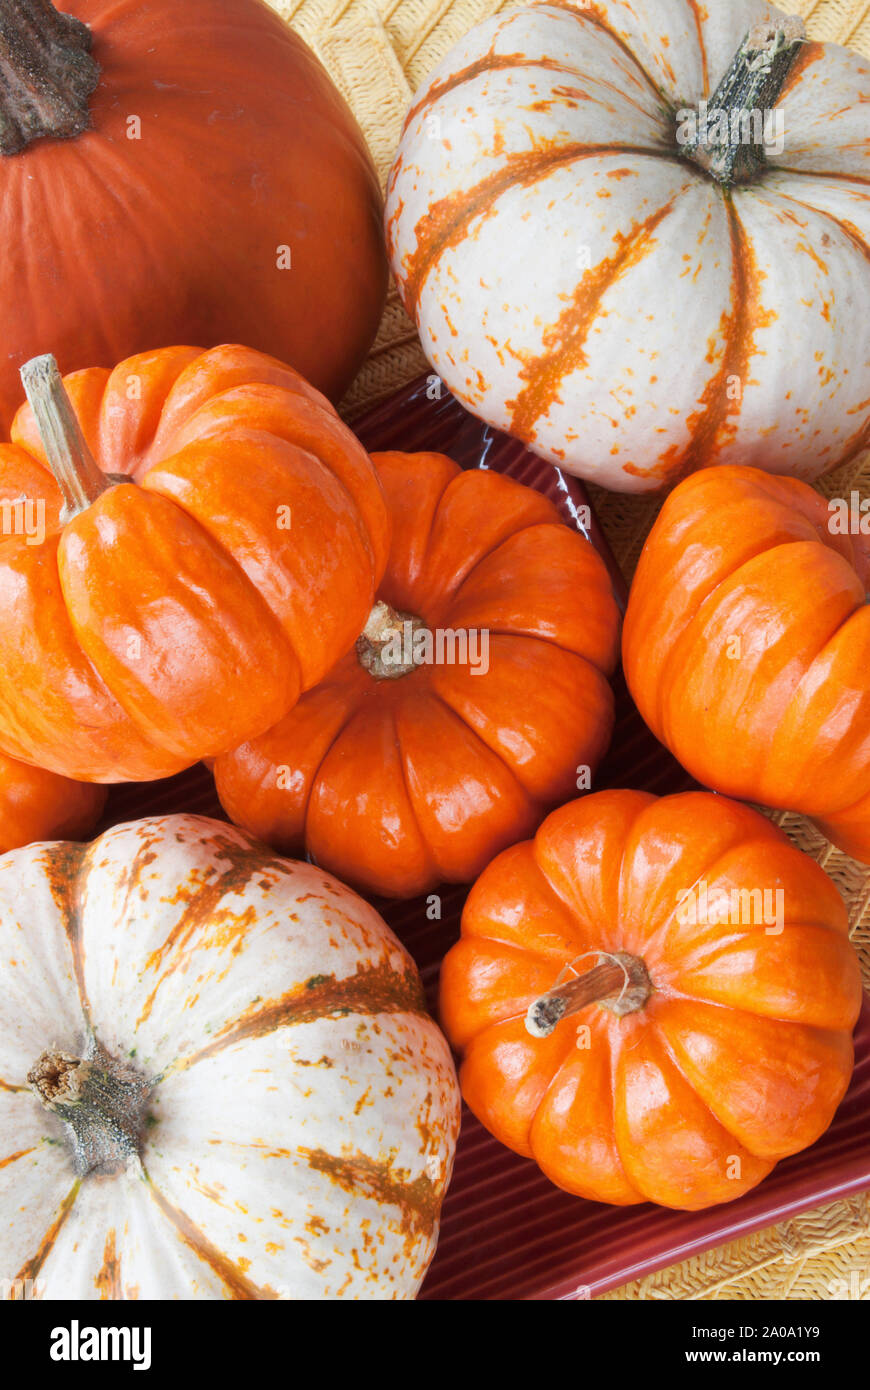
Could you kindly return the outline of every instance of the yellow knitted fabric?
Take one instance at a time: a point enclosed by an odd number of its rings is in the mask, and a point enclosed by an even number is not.
[[[516,0],[269,0],[315,50],[354,111],[372,151],[381,179],[385,182],[398,142],[403,119],[414,90],[463,34],[490,15],[516,7]],[[812,1211],[796,1219],[699,1256],[607,1295],[619,1299],[687,1299],[862,1298],[870,1301],[870,1196],[859,1196]],[[415,331],[392,290],[374,348],[342,407],[350,418],[400,386],[427,367]],[[774,816],[798,846],[816,858],[837,883],[850,909],[854,941],[861,955],[866,986],[870,987],[870,871],[829,846],[807,821],[793,813]],[[593,491],[595,506],[623,572],[630,577],[659,504],[654,500]],[[813,38],[849,45],[870,57],[870,0],[789,0],[788,10],[804,15]],[[829,496],[848,496],[852,488],[870,493],[870,458],[866,455],[823,479],[821,487]]]

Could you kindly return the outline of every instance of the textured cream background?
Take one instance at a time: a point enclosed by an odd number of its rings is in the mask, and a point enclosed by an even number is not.
[[[369,143],[381,180],[385,182],[399,139],[403,118],[415,89],[464,32],[487,17],[515,7],[515,0],[268,0],[314,48],[353,109]],[[870,1302],[870,1195],[863,1195],[822,1208],[624,1287],[607,1297],[621,1299],[798,1299],[843,1297],[845,1288]],[[392,289],[374,348],[344,403],[344,410],[351,418],[426,368],[414,329]],[[813,855],[836,881],[850,909],[855,944],[861,954],[866,986],[870,989],[870,872],[829,846],[807,822],[795,815],[775,816],[799,846]],[[847,44],[870,56],[870,0],[779,0],[782,6],[805,16],[813,38]],[[594,491],[595,506],[625,575],[630,577],[656,510],[656,502]],[[824,479],[823,489],[828,495],[847,496],[853,486],[870,494],[870,460],[866,457]]]

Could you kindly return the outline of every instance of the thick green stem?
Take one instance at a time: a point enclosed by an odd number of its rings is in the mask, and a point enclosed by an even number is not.
[[[20,154],[32,141],[46,137],[58,139],[74,138],[88,127],[90,121],[88,99],[99,82],[100,69],[90,52],[93,38],[87,25],[74,17],[60,13],[49,0],[0,0],[0,156]]]
[[[689,133],[684,137],[678,130],[678,137],[684,153],[718,182],[727,185],[753,180],[766,166],[765,143],[771,136],[771,117],[800,48],[808,40],[802,18],[794,16],[774,25],[759,24],[748,32],[741,47],[713,96],[694,113],[691,127],[680,126]]]
[[[52,1047],[42,1054],[26,1078],[45,1106],[64,1122],[70,1139],[76,1172],[80,1177],[95,1169],[106,1173],[124,1167],[141,1153],[142,1136],[149,1085],[135,1070],[111,1057],[96,1044],[92,1044],[85,1058],[77,1058]]]

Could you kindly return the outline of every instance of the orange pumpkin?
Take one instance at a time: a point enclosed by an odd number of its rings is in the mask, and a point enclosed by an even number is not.
[[[7,538],[0,548],[0,746],[6,753],[70,777],[94,781],[141,780],[164,776],[263,732],[287,711],[302,690],[316,684],[351,644],[365,621],[387,554],[387,517],[378,481],[366,453],[325,399],[289,367],[249,349],[173,347],[131,358],[113,369],[76,372],[62,385],[50,358],[37,359],[24,370],[40,419],[27,407],[16,416],[10,445],[0,446],[0,495]]]
[[[827,1128],[850,1080],[853,1058],[851,1033],[861,1005],[860,973],[840,895],[819,866],[754,810],[704,792],[659,798],[635,791],[607,791],[564,806],[545,820],[534,840],[509,848],[486,869],[467,899],[460,940],[443,961],[440,1014],[449,1038],[462,1056],[460,1079],[466,1103],[491,1132],[510,1148],[533,1159],[556,1185],[586,1198],[622,1205],[649,1200],[675,1208],[696,1209],[733,1199],[757,1184],[780,1159],[813,1143]]]
[[[624,667],[631,692],[644,720],[699,782],[726,794],[810,815],[835,845],[870,863],[870,583],[870,549],[857,516],[848,519],[805,484],[740,467],[719,467],[689,477],[668,498],[643,551],[630,595],[623,640]]]
[[[0,362],[0,427],[7,430],[20,398],[18,367],[50,346],[64,371],[114,363],[133,353],[174,342],[243,342],[291,362],[319,388],[337,400],[353,378],[375,335],[388,285],[377,176],[356,120],[309,48],[262,0],[183,0],[153,0],[121,5],[112,0],[62,0],[63,15],[47,0],[0,0],[4,79],[0,93],[0,196],[3,254],[0,269],[4,348]]]
[[[614,699],[606,677],[614,667],[618,645],[618,613],[604,563],[590,543],[560,522],[554,505],[531,489],[491,471],[464,471],[442,454],[374,454],[392,520],[392,548],[376,606],[355,649],[272,730],[216,761],[214,769],[220,798],[231,819],[285,852],[307,851],[320,865],[372,893],[410,897],[444,881],[469,881],[502,847],[534,829],[547,807],[571,795],[606,750],[612,728]]]
[[[78,840],[89,836],[96,826],[104,806],[107,793],[104,787],[69,780],[51,772],[22,763],[0,754],[0,854],[40,841],[61,840]]]

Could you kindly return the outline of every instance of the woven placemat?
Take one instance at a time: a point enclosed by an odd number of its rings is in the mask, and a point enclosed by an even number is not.
[[[316,51],[354,111],[368,141],[381,178],[385,183],[413,91],[464,33],[493,14],[516,7],[515,0],[269,0]],[[841,1201],[679,1264],[607,1295],[619,1299],[677,1299],[870,1298],[870,1196]],[[342,406],[349,420],[427,368],[415,331],[392,289],[373,350]],[[833,849],[805,819],[792,813],[774,815],[798,846],[812,855],[835,880],[849,907],[854,939],[861,955],[865,984],[870,988],[870,871]],[[659,505],[653,500],[616,495],[593,489],[595,505],[608,538],[626,577],[630,577]],[[811,36],[848,45],[870,57],[870,0],[780,0],[781,5],[806,17]],[[870,459],[866,456],[829,475],[820,486],[828,496],[848,496],[853,488],[870,493]]]

